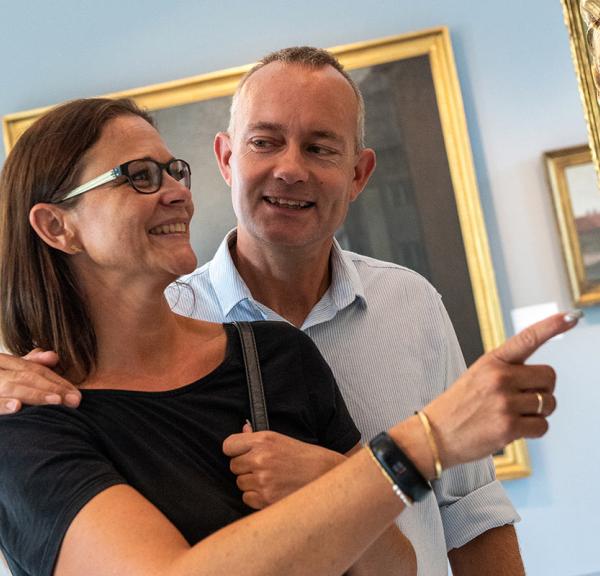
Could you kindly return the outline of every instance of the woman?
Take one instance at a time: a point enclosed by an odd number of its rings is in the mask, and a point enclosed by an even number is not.
[[[188,229],[193,210],[189,190],[189,168],[170,154],[145,114],[126,101],[88,100],[66,104],[41,119],[20,139],[4,167],[0,189],[2,242],[0,291],[3,335],[10,350],[20,354],[36,346],[58,351],[65,377],[79,383],[85,397],[78,412],[61,407],[36,407],[0,421],[0,541],[16,574],[271,574],[414,573],[416,568],[410,545],[389,527],[405,506],[431,489],[426,481],[446,467],[488,454],[524,431],[533,436],[544,433],[545,420],[503,428],[488,423],[501,409],[502,394],[475,394],[468,418],[457,418],[457,398],[464,399],[468,376],[427,408],[438,435],[413,417],[315,482],[258,513],[239,519],[247,513],[219,448],[223,438],[238,430],[246,401],[237,341],[231,327],[190,320],[171,313],[163,295],[164,288],[179,276],[194,269],[196,260],[189,244]],[[257,324],[256,331],[272,419],[288,434],[346,452],[358,439],[326,366],[306,337],[285,325]],[[294,365],[301,362],[319,381],[304,389],[302,374],[272,389],[270,376],[286,371],[291,379]],[[520,397],[528,406],[519,413],[535,414],[540,393]],[[542,337],[574,325],[557,316]],[[551,390],[544,390],[545,416],[554,409]],[[454,425],[439,427],[445,412]]]

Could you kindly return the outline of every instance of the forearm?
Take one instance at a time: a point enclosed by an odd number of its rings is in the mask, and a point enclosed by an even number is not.
[[[460,548],[451,550],[448,554],[453,574],[457,576],[477,576],[483,572],[490,576],[524,576],[525,570],[520,553],[515,528],[511,525],[505,525],[488,531],[475,538]]]
[[[221,530],[203,541],[182,555],[170,575],[193,575],[223,573],[235,573],[243,564],[245,576],[303,576],[308,573],[314,576],[333,576],[342,574],[357,562],[364,550],[377,539],[403,510],[403,505],[365,450],[316,481],[260,512],[252,515]],[[271,542],[277,542],[277,546],[270,546]]]
[[[410,542],[394,523],[368,548],[348,572],[349,576],[370,576],[375,575],[382,576],[417,575],[417,561],[415,552]]]
[[[233,573],[243,562],[246,576],[277,576],[284,574],[291,576],[338,576],[351,568],[368,548],[382,535],[405,507],[391,489],[389,482],[374,463],[366,449],[356,454],[318,479],[265,509],[221,530],[194,547],[185,561],[191,570],[172,574],[201,574],[190,567],[202,566],[206,573]],[[425,476],[431,479],[433,471],[426,439],[417,418],[413,417],[393,427],[390,433]],[[276,540],[277,547],[268,546]]]

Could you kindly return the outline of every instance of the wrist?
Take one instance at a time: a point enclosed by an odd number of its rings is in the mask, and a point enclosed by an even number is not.
[[[412,462],[425,479],[430,480],[434,479],[436,474],[426,435],[423,432],[422,425],[417,416],[415,415],[391,428],[388,432],[393,440]]]
[[[461,463],[460,458],[460,450],[454,454],[451,447],[457,448],[459,444],[456,440],[461,438],[455,431],[454,424],[460,420],[456,414],[452,414],[445,406],[438,406],[438,402],[435,401],[426,407],[428,419],[434,436],[436,440],[440,459],[443,469],[447,469],[457,464]]]
[[[410,506],[426,497],[431,491],[431,485],[420,472],[408,456],[402,451],[398,445],[388,433],[382,432],[373,438],[369,443],[369,451],[376,464],[390,483],[394,492],[403,502],[406,506]]]

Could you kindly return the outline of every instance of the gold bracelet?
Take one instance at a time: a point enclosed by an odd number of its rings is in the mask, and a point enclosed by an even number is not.
[[[443,471],[438,448],[428,417],[424,411],[417,411],[416,413],[425,430],[428,442],[434,459],[435,479],[440,479]]]

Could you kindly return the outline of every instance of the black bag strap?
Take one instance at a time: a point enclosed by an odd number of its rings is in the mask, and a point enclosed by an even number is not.
[[[241,342],[250,402],[252,428],[255,432],[269,429],[269,425],[265,398],[258,354],[254,334],[251,323],[245,322],[233,322],[239,334]]]

